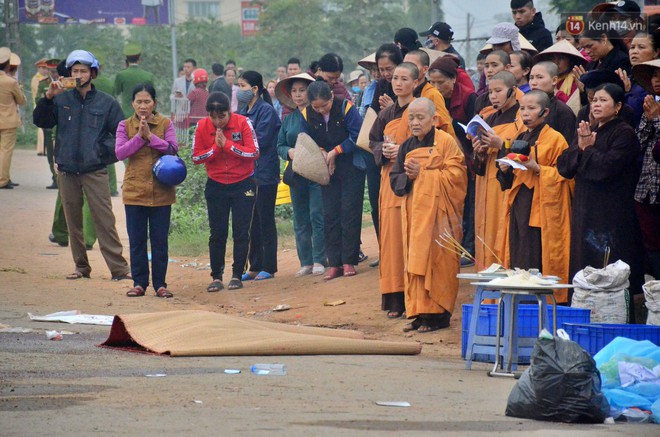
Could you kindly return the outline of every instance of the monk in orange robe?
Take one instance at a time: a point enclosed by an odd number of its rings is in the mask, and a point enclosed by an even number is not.
[[[420,74],[420,79],[418,84],[415,89],[413,94],[415,98],[423,97],[427,98],[433,102],[435,107],[438,118],[436,122],[436,127],[446,132],[455,137],[455,132],[452,123],[452,119],[446,106],[444,97],[437,89],[426,80],[426,75],[430,67],[430,59],[428,53],[422,50],[414,50],[407,53],[404,59],[405,62],[410,62],[414,64],[418,67]]]
[[[448,231],[456,240],[461,241],[462,227],[462,215],[467,186],[467,175],[464,156],[455,139],[444,131],[433,129],[437,122],[436,108],[431,100],[419,97],[408,106],[408,119],[413,137],[402,143],[390,174],[391,187],[395,194],[403,197],[402,210],[403,238],[403,260],[405,272],[405,304],[407,317],[413,320],[404,327],[404,331],[428,332],[448,327],[458,291],[458,274],[460,267],[459,254],[445,248],[435,242],[443,232]]]
[[[569,282],[570,237],[570,223],[573,185],[573,181],[566,179],[559,174],[557,168],[557,159],[568,146],[563,135],[551,128],[546,122],[551,106],[550,98],[544,91],[532,90],[523,97],[520,109],[521,118],[527,129],[516,138],[530,144],[530,159],[521,163],[527,170],[513,169],[509,165],[500,163],[500,169],[497,176],[503,190],[507,190],[504,196],[504,211],[503,222],[500,228],[504,234],[502,252],[506,264],[514,267],[526,269],[535,268],[547,275],[557,275],[564,284]],[[568,301],[567,290],[556,290],[554,294],[557,302],[564,303]]]
[[[489,93],[490,99],[497,111],[485,120],[494,132],[482,131],[480,135],[472,139],[475,153],[473,165],[473,169],[476,174],[475,195],[475,235],[477,239],[475,243],[475,258],[478,269],[485,269],[493,263],[503,264],[503,254],[498,253],[500,233],[500,223],[503,213],[504,194],[496,178],[498,169],[496,162],[498,155],[504,148],[504,140],[513,140],[526,129],[520,118],[518,111],[519,107],[516,97],[515,77],[509,71],[503,71],[494,75],[489,82]]]
[[[380,229],[379,252],[379,285],[382,296],[381,309],[387,312],[388,318],[400,318],[405,311],[404,291],[404,273],[402,260],[403,252],[401,213],[401,198],[396,196],[390,187],[389,175],[401,144],[411,136],[407,116],[408,104],[414,100],[413,92],[418,82],[419,70],[413,63],[403,62],[395,68],[392,78],[392,87],[397,99],[393,104],[381,110],[370,132],[370,147],[373,152],[376,164],[381,167],[381,180],[379,196],[379,223]]]

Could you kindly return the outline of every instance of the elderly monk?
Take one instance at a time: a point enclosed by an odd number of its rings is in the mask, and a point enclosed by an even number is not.
[[[557,159],[568,146],[563,134],[551,128],[547,122],[551,109],[551,99],[543,90],[532,90],[522,98],[520,106],[521,118],[527,129],[515,139],[526,142],[531,147],[528,159],[518,157],[525,169],[514,169],[507,164],[501,162],[497,177],[504,192],[504,202],[505,213],[500,228],[504,233],[502,252],[506,264],[514,267],[526,269],[535,268],[547,275],[557,275],[563,284],[569,281],[570,222],[572,199],[573,181],[566,179],[559,174],[557,168]],[[558,302],[567,302],[567,290],[555,290],[555,296]]]
[[[462,225],[462,214],[467,187],[467,176],[463,154],[453,136],[434,128],[437,122],[436,107],[430,99],[419,98],[408,105],[408,119],[413,136],[402,144],[390,174],[390,183],[395,194],[403,197],[402,208],[403,239],[405,280],[404,287],[406,315],[413,320],[404,327],[404,331],[428,332],[448,327],[458,291],[458,281],[456,277],[460,267],[459,255],[434,243],[441,233],[448,231],[457,241],[461,241]]]

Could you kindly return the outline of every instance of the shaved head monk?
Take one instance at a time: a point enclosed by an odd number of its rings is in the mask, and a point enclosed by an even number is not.
[[[402,197],[403,255],[405,278],[404,289],[406,316],[412,321],[402,329],[409,331],[428,332],[448,327],[458,291],[458,281],[456,277],[460,267],[459,255],[434,243],[445,230],[459,242],[462,236],[462,214],[467,187],[467,176],[463,154],[453,136],[441,130],[436,130],[437,116],[434,103],[426,98],[418,98],[408,105],[408,120],[412,136],[400,146],[397,157],[390,174],[390,184],[395,194]]]

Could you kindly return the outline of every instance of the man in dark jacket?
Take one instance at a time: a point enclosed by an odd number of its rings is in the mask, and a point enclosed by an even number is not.
[[[231,100],[232,92],[231,87],[227,82],[224,76],[224,66],[220,63],[214,63],[212,66],[212,71],[216,78],[211,84],[209,88],[209,93],[216,92],[221,92],[227,95]]]
[[[54,154],[55,164],[63,207],[69,232],[70,245],[76,268],[66,279],[89,278],[91,271],[83,235],[83,193],[87,200],[96,230],[101,252],[112,275],[113,280],[130,279],[130,269],[122,254],[122,246],[115,227],[115,218],[113,213],[106,165],[117,161],[114,151],[115,133],[119,123],[124,117],[118,102],[111,96],[95,89],[91,82],[97,74],[99,63],[92,53],[82,50],[73,50],[66,59],[66,67],[74,80],[73,88],[64,84],[62,79],[52,82],[43,98],[38,101],[33,113],[33,121],[36,126],[46,129],[58,127]]]
[[[515,24],[519,29],[521,35],[523,36],[540,52],[553,45],[553,38],[551,32],[545,28],[545,24],[541,13],[536,11],[532,0],[511,0],[510,5]]]

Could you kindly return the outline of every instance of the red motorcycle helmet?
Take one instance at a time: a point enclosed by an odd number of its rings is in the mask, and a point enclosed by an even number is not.
[[[192,76],[194,85],[195,84],[208,82],[208,74],[206,70],[201,68],[193,71]]]

